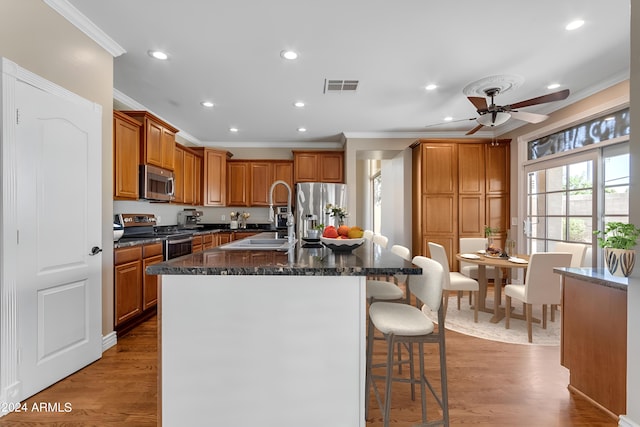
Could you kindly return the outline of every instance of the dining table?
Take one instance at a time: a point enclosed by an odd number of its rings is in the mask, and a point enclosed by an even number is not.
[[[478,304],[478,310],[484,312],[492,313],[491,322],[496,323],[505,317],[505,309],[500,307],[501,302],[503,270],[506,270],[506,279],[510,281],[512,269],[524,269],[526,274],[526,269],[528,265],[529,256],[522,254],[516,254],[510,257],[503,257],[496,255],[491,255],[484,253],[458,253],[455,258],[460,261],[471,263],[478,265],[478,275],[479,293],[478,298],[475,304]],[[493,307],[487,307],[486,300],[488,283],[486,271],[486,267],[494,267],[496,271],[496,276],[494,280],[494,294]],[[511,317],[524,319],[523,315],[512,313]]]

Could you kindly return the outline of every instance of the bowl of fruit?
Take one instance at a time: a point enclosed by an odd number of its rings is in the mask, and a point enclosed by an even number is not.
[[[365,239],[363,237],[363,230],[357,226],[350,227],[343,225],[337,228],[333,226],[326,226],[320,239],[323,244],[334,252],[350,252],[363,244]]]

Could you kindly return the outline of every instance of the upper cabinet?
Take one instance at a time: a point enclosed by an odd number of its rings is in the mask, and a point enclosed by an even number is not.
[[[205,148],[196,148],[193,151],[202,157],[202,163],[201,178],[202,186],[201,190],[202,206],[226,206],[226,195],[227,151]]]
[[[200,182],[200,168],[196,169],[196,160],[199,156],[195,154],[192,150],[177,143],[176,142],[174,162],[174,173],[175,195],[173,203],[177,203],[191,205],[197,204],[197,193],[201,187],[200,184],[195,184]]]
[[[113,137],[114,191],[114,199],[128,199],[137,200],[139,196],[138,165],[139,165],[139,144],[141,123],[128,116],[117,111],[113,111]]]
[[[293,194],[293,162],[286,160],[228,160],[227,165],[227,206],[269,206],[269,190],[274,181],[281,180],[287,183],[291,188]],[[277,186],[274,191],[273,201],[274,205],[286,205],[289,198],[285,186]]]
[[[293,151],[294,163],[294,183],[301,182],[323,182],[344,183],[344,151]]]
[[[249,166],[249,162],[245,161],[229,160],[227,163],[227,174],[226,178],[227,190],[227,206],[249,206]]]
[[[141,163],[153,165],[170,170],[174,170],[175,138],[175,134],[179,130],[146,111],[122,111],[127,115],[136,119],[142,123],[142,131],[140,141],[140,157]]]

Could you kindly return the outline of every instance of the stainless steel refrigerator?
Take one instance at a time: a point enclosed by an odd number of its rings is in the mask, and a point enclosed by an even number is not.
[[[347,208],[347,197],[346,184],[340,184],[316,182],[296,183],[296,201],[295,214],[298,236],[302,238],[306,238],[308,229],[314,225],[321,224],[330,225],[334,225],[334,218],[329,216],[326,212],[326,208],[327,204],[340,207]]]

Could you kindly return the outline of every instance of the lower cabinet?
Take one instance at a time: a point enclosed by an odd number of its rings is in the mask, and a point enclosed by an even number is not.
[[[146,267],[163,261],[162,248],[162,243],[151,243],[153,244],[114,249],[114,324],[116,332],[120,335],[124,334],[149,317],[155,314],[158,300],[158,284],[160,277],[153,275],[147,275],[145,271]]]

